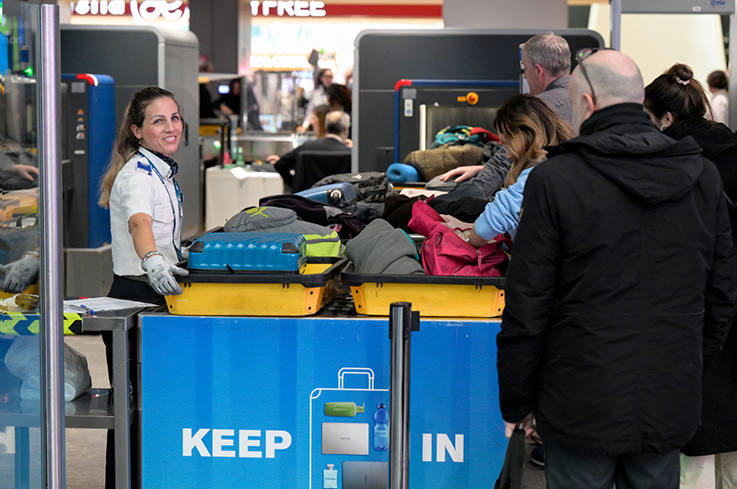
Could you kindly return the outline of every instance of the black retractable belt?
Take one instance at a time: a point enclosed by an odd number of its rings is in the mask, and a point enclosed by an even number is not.
[[[391,340],[391,374],[390,397],[390,427],[389,450],[390,459],[389,474],[389,489],[408,489],[409,463],[409,403],[410,373],[410,348],[412,331],[419,331],[419,311],[411,311],[411,304],[406,302],[391,303],[389,322],[389,336]]]

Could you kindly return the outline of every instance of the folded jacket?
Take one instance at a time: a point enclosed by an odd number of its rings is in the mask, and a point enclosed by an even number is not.
[[[343,210],[332,206],[327,205],[315,200],[292,194],[282,194],[260,198],[259,205],[264,206],[270,206],[294,210],[300,218],[306,221],[333,227],[337,226],[336,230],[341,238],[348,239],[358,235],[365,225],[359,221],[355,214]]]
[[[419,255],[415,245],[406,233],[393,227],[386,221],[382,219],[375,219],[361,233],[346,244],[345,254],[353,263],[354,269],[357,273],[374,274],[393,274],[397,275],[410,274],[425,274],[423,267],[418,261]]]

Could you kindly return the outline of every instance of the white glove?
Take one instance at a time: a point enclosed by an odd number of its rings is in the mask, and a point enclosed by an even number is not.
[[[4,276],[0,285],[0,290],[12,293],[20,293],[37,280],[39,269],[39,259],[32,255],[25,255],[24,257],[16,261],[1,267],[0,274]]]
[[[155,254],[142,263],[142,268],[146,271],[150,285],[159,295],[176,295],[184,293],[182,289],[175,279],[174,275],[185,276],[189,274],[189,271],[167,263],[163,256],[159,254]]]

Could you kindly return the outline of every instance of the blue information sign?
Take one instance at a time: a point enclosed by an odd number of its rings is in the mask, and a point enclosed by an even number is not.
[[[387,319],[363,318],[246,318],[151,315],[142,317],[141,341],[142,403],[142,477],[144,489],[186,488],[230,488],[269,489],[276,487],[353,489],[387,488],[390,349]],[[499,321],[422,320],[420,331],[412,334],[410,416],[410,487],[427,489],[452,487],[491,488],[503,464],[506,441],[498,405],[495,335],[499,330]]]

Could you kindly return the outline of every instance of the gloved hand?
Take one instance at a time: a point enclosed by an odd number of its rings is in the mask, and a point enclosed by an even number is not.
[[[189,274],[189,271],[167,263],[162,255],[157,254],[150,257],[142,263],[142,267],[146,272],[148,277],[149,283],[157,293],[165,296],[182,294],[183,290],[176,280],[174,275],[185,276]]]
[[[3,266],[0,268],[0,275],[4,275],[0,284],[0,290],[12,293],[20,293],[37,280],[39,269],[39,259],[32,255],[24,255],[21,259]]]

